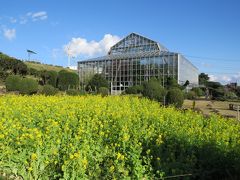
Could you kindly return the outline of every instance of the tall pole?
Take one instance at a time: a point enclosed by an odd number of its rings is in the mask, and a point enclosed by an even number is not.
[[[70,59],[71,57],[70,48],[69,45],[67,49],[69,50],[67,50],[68,58],[68,67],[70,67]]]

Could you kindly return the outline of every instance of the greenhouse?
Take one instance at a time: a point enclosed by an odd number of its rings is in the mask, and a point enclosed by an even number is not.
[[[188,80],[190,83],[189,87],[198,86],[198,69],[189,61],[185,57],[179,53],[171,52],[160,44],[154,41],[143,36],[139,35],[135,33],[130,34],[116,44],[110,48],[109,53],[105,56],[86,60],[78,61],[78,71],[80,80],[80,84],[83,89],[94,74],[98,73],[103,75],[109,83],[109,87],[111,91],[111,94],[119,94],[129,87],[135,85],[140,85],[144,82],[154,77],[161,80],[163,87],[165,83],[168,76],[175,78],[180,85],[184,84]]]

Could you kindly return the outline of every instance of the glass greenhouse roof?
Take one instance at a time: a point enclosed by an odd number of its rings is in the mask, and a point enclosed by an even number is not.
[[[131,33],[123,39],[110,48],[108,55],[91,59],[85,60],[80,62],[93,61],[109,60],[118,59],[132,58],[145,57],[149,57],[163,55],[168,55],[173,54],[175,53],[170,53],[165,47],[158,43],[154,41],[143,36],[139,35],[135,33]]]

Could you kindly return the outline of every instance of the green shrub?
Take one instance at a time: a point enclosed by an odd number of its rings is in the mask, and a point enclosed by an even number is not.
[[[104,87],[108,88],[109,86],[107,80],[100,74],[95,74],[90,80],[86,88],[86,91],[96,91],[98,92],[100,87]]]
[[[41,77],[44,85],[47,84],[54,86],[52,87],[57,87],[57,81],[58,73],[55,71],[49,71],[43,70],[45,71],[41,71],[40,74]]]
[[[78,90],[74,89],[70,89],[66,91],[66,94],[71,96],[75,96],[80,95],[80,92]]]
[[[183,94],[181,90],[177,88],[176,88],[169,90],[166,96],[166,101],[167,105],[173,105],[178,108],[182,107],[182,106],[184,99],[184,98]]]
[[[239,97],[233,92],[226,92],[225,94],[225,98],[231,100],[236,99]]]
[[[51,85],[44,85],[41,93],[48,96],[52,95],[56,95],[58,91],[58,90]]]
[[[65,90],[63,91],[70,89],[77,89],[79,85],[79,79],[78,74],[66,71],[67,70],[61,70],[58,74],[58,86],[60,90]]]
[[[7,77],[5,83],[7,91],[18,91],[19,89],[20,84],[22,79],[20,76],[16,75],[11,75]]]
[[[127,94],[138,94],[142,93],[143,89],[143,86],[139,85],[134,85],[136,86],[132,86],[126,89],[125,92]]]
[[[195,87],[190,90],[196,93],[194,94],[199,97],[204,95],[204,93],[202,89],[198,87]]]
[[[28,74],[31,75],[35,76],[36,77],[40,76],[40,73],[37,69],[31,68],[28,69]]]
[[[21,80],[19,86],[19,90],[21,94],[25,94],[30,95],[36,93],[38,90],[38,84],[36,80],[28,78],[25,78]]]
[[[105,87],[100,87],[98,93],[102,95],[103,96],[107,96],[109,93],[109,89]]]
[[[152,79],[148,82],[144,82],[143,85],[143,90],[142,92],[143,96],[148,98],[152,100],[155,100],[159,102],[163,102],[163,99],[165,95],[165,91],[163,87],[161,86],[159,81],[158,80],[154,78],[155,79]]]
[[[190,99],[191,100],[196,99],[196,93],[194,91],[190,91],[186,93],[185,92],[185,97],[186,99]]]

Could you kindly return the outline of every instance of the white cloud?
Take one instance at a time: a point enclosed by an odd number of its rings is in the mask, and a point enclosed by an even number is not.
[[[3,31],[4,37],[8,39],[9,40],[11,40],[15,38],[16,36],[16,30],[14,29],[3,29]]]
[[[45,20],[49,17],[48,16],[46,11],[41,11],[37,12],[34,12],[36,13],[30,12],[26,13],[24,16],[20,16],[19,21],[19,23],[23,25],[24,24],[25,24],[30,21],[34,21],[33,22],[41,20]]]
[[[35,21],[48,19],[46,18],[48,17],[46,12],[45,11],[42,11],[34,13],[29,13],[26,15],[31,16],[32,20]]]
[[[76,38],[72,38],[72,40],[66,45],[64,45],[64,51],[66,54],[70,54],[72,56],[84,56],[91,57],[97,55],[101,55],[106,54],[109,50],[111,46],[112,46],[120,40],[120,37],[116,36],[117,35],[105,34],[103,38],[99,41],[93,41],[95,40],[90,41],[86,41],[88,40],[80,37]]]
[[[27,23],[28,21],[27,17],[22,17],[24,16],[20,17],[19,23],[22,25]]]
[[[240,72],[232,75],[225,74],[219,75],[209,75],[210,79],[210,81],[222,82],[220,83],[225,84],[227,84],[231,82],[239,82],[240,80]]]
[[[17,19],[12,17],[10,17],[10,22],[14,24],[15,23],[17,23]]]

